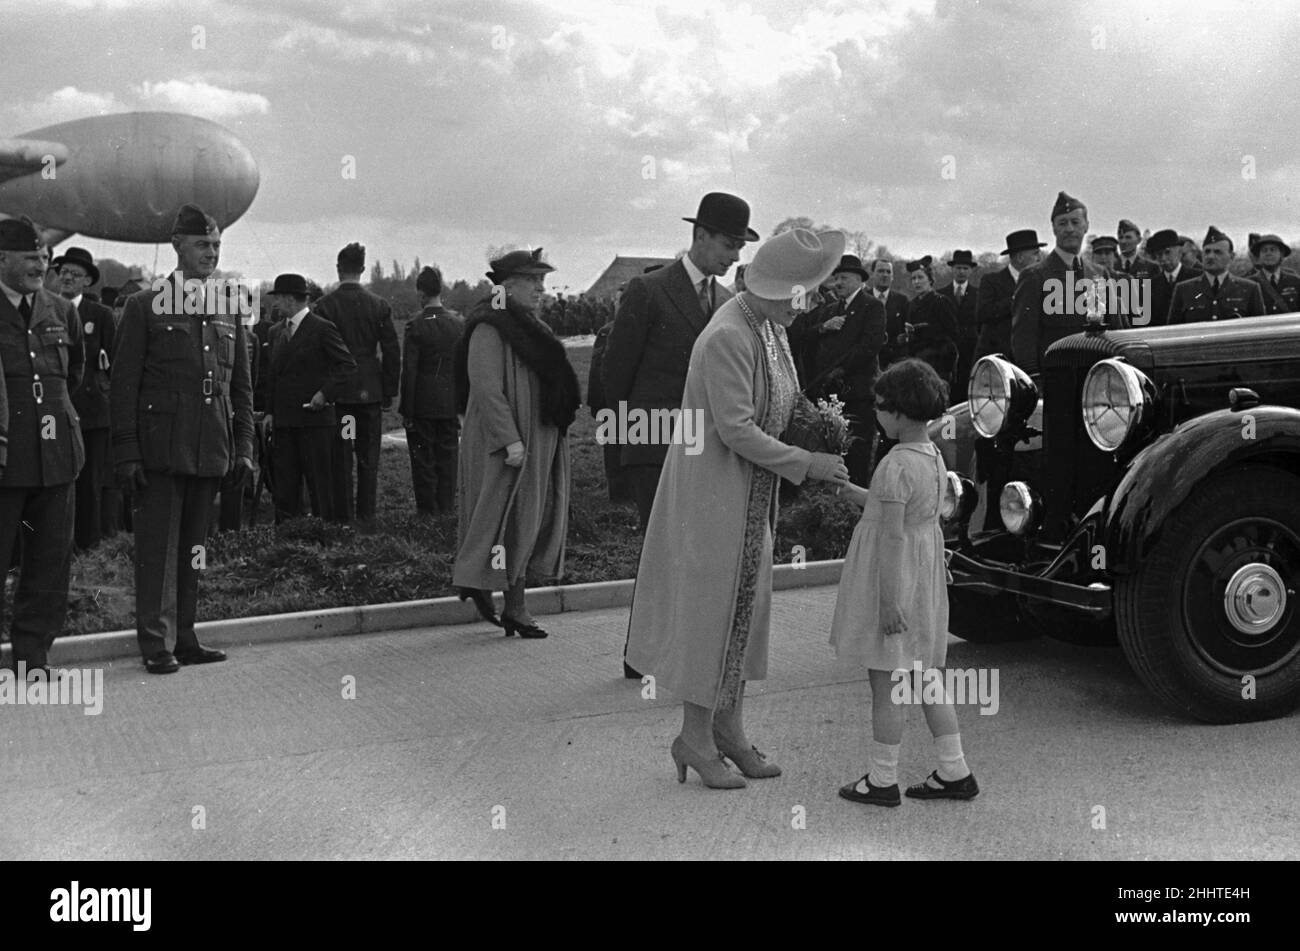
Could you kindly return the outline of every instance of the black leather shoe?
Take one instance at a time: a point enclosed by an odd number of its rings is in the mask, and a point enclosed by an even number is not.
[[[979,792],[979,788],[972,773],[960,780],[946,781],[939,777],[936,771],[931,773],[926,782],[907,787],[906,794],[909,798],[924,799],[948,799],[969,800],[975,798]],[[936,788],[929,785],[929,780],[933,780],[940,788]]]
[[[866,787],[867,793],[860,792],[857,788],[858,782],[851,783],[839,789],[839,796],[855,802],[878,805],[888,807],[896,807],[902,804],[897,783],[887,787],[877,787],[871,784],[867,773],[859,781]]]
[[[643,675],[630,666],[624,661],[623,663],[624,679],[642,680]]]
[[[194,647],[175,651],[175,660],[182,665],[195,665],[222,662],[228,658],[225,652],[217,649],[206,648],[200,645]]]
[[[522,638],[542,639],[548,637],[548,632],[534,623],[526,625],[519,621],[503,614],[500,620],[501,625],[504,629],[507,637],[517,634]]]
[[[180,665],[174,655],[167,651],[162,651],[143,659],[147,671],[152,674],[169,674],[179,671]]]

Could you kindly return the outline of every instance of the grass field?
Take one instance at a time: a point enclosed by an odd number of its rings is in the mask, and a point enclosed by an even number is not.
[[[456,545],[455,516],[423,521],[415,516],[408,456],[403,448],[387,448],[381,455],[379,514],[373,529],[366,531],[304,519],[275,528],[270,500],[264,496],[255,528],[212,536],[200,590],[198,620],[233,618],[343,606],[431,598],[453,594],[450,580]],[[641,545],[634,508],[608,502],[600,446],[594,441],[595,423],[584,405],[570,433],[572,485],[565,584],[634,577]],[[132,536],[125,533],[74,559],[66,634],[77,634],[134,627]],[[799,545],[806,560],[843,556],[857,511],[824,492],[803,490],[790,501],[788,487],[776,541],[777,562],[790,562]],[[570,349],[570,357],[585,388],[591,354],[590,345]],[[385,413],[385,430],[400,429],[400,419],[393,409]]]

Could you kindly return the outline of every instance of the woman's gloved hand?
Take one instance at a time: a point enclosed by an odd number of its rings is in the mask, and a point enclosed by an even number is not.
[[[814,480],[845,484],[849,483],[849,474],[842,457],[833,453],[826,453],[814,452],[807,472],[807,477]]]

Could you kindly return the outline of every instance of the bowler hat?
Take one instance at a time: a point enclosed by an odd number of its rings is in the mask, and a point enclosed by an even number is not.
[[[1283,257],[1289,256],[1291,252],[1290,246],[1277,235],[1269,233],[1257,236],[1254,247],[1256,252],[1267,244],[1271,244],[1275,245],[1281,249]]]
[[[854,255],[843,255],[840,260],[837,266],[833,269],[832,274],[843,272],[855,273],[859,275],[864,281],[868,280],[870,275],[863,265],[859,257]]]
[[[1006,234],[1006,248],[1000,255],[1008,255],[1020,251],[1036,249],[1045,247],[1046,243],[1039,241],[1035,229],[1023,229]]]
[[[217,221],[196,205],[187,203],[178,210],[172,229],[172,236],[198,235],[202,237],[220,231]]]
[[[751,242],[760,240],[760,236],[749,227],[750,207],[742,198],[725,193],[716,192],[706,194],[701,200],[696,216],[692,218],[683,218],[683,220],[703,227],[740,241]]]
[[[101,274],[94,263],[93,258],[88,250],[78,247],[70,247],[63,254],[51,261],[50,266],[57,270],[67,263],[78,265],[86,271],[92,284],[98,283]]]
[[[267,293],[274,294],[284,294],[299,297],[309,297],[309,288],[306,280],[301,274],[286,273],[276,276],[272,289]]]
[[[1157,254],[1166,249],[1179,246],[1182,242],[1177,233],[1171,229],[1163,229],[1156,232],[1147,240],[1146,249],[1148,254]]]
[[[755,296],[767,300],[786,300],[794,298],[802,290],[809,295],[828,278],[841,260],[847,237],[841,230],[818,233],[797,227],[769,238],[757,250],[744,275],[745,288]]]
[[[519,275],[534,275],[543,274],[556,270],[542,259],[542,248],[538,248],[534,251],[522,250],[512,251],[490,262],[490,271],[485,275],[492,281],[499,284],[509,277]]]
[[[955,250],[951,259],[946,262],[949,266],[958,265],[964,265],[972,267],[977,267],[972,251],[968,250]]]
[[[0,221],[0,251],[30,251],[41,250],[46,246],[38,228],[27,216]]]

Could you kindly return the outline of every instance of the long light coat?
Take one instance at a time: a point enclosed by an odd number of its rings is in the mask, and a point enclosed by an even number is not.
[[[570,482],[568,438],[556,427],[540,421],[540,379],[489,324],[481,324],[474,331],[468,347],[469,394],[458,463],[458,550],[452,581],[457,586],[501,591],[526,575],[554,581],[562,578],[567,528]],[[518,440],[525,445],[525,459],[521,469],[505,465],[506,447]]]
[[[631,615],[627,662],[638,671],[654,674],[658,683],[680,699],[713,708],[729,698],[723,684],[727,658],[741,645],[736,662],[744,665],[728,681],[758,679],[766,676],[771,597],[772,535],[777,509],[775,473],[797,484],[805,479],[812,454],[785,444],[762,429],[773,391],[763,346],[734,299],[719,309],[692,349],[683,400],[683,413],[694,413],[701,452],[691,455],[684,440],[669,447],[643,546]],[[768,427],[779,434],[788,419]]]

